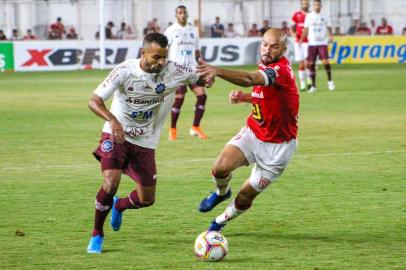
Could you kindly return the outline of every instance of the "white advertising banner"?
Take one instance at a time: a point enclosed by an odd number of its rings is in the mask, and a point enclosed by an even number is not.
[[[13,43],[14,47],[14,67],[16,71],[45,71],[74,70],[95,68],[99,68],[99,41],[18,41]],[[221,38],[212,39],[208,38],[200,40],[201,50],[202,56],[205,61],[211,64],[221,66],[229,66],[253,64],[257,64],[260,59],[259,51],[261,43],[261,38],[241,38],[231,39]],[[110,69],[125,60],[138,57],[142,42],[141,40],[110,40],[105,43],[106,60],[105,67]],[[290,39],[287,54],[291,61],[293,57],[293,44]]]
[[[99,41],[34,41],[30,42],[26,41],[14,42],[14,66],[16,71],[46,71],[69,70],[74,70],[90,68],[99,68]],[[106,59],[105,68],[112,68],[127,59],[133,58],[137,57],[139,49],[142,43],[141,41],[106,41],[105,49],[106,53]]]

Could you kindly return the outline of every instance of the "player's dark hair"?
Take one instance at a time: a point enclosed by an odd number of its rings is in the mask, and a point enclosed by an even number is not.
[[[314,2],[318,2],[321,3],[321,0],[314,0]]]
[[[168,41],[167,37],[163,34],[159,33],[151,33],[147,35],[146,35],[143,41],[143,48],[150,45],[150,44],[154,43],[158,45],[163,48],[167,47],[168,45]]]
[[[180,5],[176,7],[175,11],[177,11],[179,9],[183,9],[187,10],[186,6],[182,5]]]

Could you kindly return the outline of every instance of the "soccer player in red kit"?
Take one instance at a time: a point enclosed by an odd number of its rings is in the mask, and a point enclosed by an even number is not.
[[[303,43],[299,44],[299,40],[300,40],[303,32],[305,19],[306,15],[309,10],[309,0],[301,0],[301,9],[293,14],[292,19],[292,25],[291,29],[294,36],[295,34],[295,41],[294,45],[295,59],[299,64],[299,71],[298,71],[300,83],[300,90],[305,92],[306,88],[306,65],[305,61],[308,55],[308,42],[307,38],[303,39]]]
[[[218,190],[200,202],[199,211],[206,212],[211,210],[218,204],[231,196],[231,191],[229,185],[232,176],[231,173],[237,168],[251,163],[255,163],[249,178],[245,182],[236,197],[221,215],[214,219],[208,230],[220,231],[225,224],[250,208],[255,197],[263,191],[281,175],[296,149],[298,124],[299,95],[291,65],[283,55],[286,50],[287,36],[279,29],[270,29],[264,34],[260,49],[261,59],[258,70],[253,72],[233,71],[219,68],[205,64],[199,65],[198,72],[203,75],[217,76],[234,84],[246,87],[254,86],[251,93],[244,93],[240,91],[231,91],[230,96],[231,103],[247,102],[252,104],[252,111],[247,120],[246,124],[237,135],[228,142],[220,154],[212,169],[213,179]]]

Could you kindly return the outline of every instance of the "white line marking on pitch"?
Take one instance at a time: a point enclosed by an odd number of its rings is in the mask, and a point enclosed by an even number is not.
[[[294,155],[294,158],[300,158],[321,157],[330,157],[358,155],[366,155],[383,154],[402,153],[406,152],[406,150],[401,150],[397,151],[393,150],[389,150],[385,151],[359,152],[335,153],[313,154],[300,154]],[[14,170],[41,169],[64,168],[84,168],[97,166],[97,163],[92,163],[90,164],[59,164],[51,165],[25,166],[3,167],[0,168],[2,170]],[[215,157],[213,158],[196,159],[180,160],[176,160],[162,161],[156,163],[158,164],[165,164],[188,163],[213,162],[215,161]]]

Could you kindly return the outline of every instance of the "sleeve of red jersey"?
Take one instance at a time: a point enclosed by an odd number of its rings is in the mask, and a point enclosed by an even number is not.
[[[291,20],[291,25],[293,25],[291,26],[296,25],[296,13],[294,13]]]

